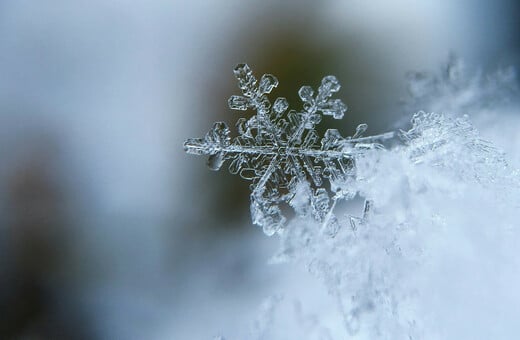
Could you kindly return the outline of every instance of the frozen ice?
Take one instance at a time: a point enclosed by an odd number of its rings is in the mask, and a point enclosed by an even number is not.
[[[322,115],[328,115],[341,120],[348,107],[339,99],[332,99],[333,94],[339,91],[340,85],[336,77],[332,76],[324,77],[316,93],[310,86],[302,86],[298,92],[303,104],[302,110],[288,110],[289,104],[285,98],[279,97],[272,104],[267,96],[278,84],[277,77],[265,73],[258,82],[248,64],[240,64],[235,67],[234,72],[243,95],[232,95],[228,102],[230,109],[241,111],[252,109],[257,113],[248,118],[242,117],[237,120],[237,136],[231,140],[229,128],[222,122],[216,123],[204,139],[188,139],[184,145],[185,151],[192,154],[209,156],[208,166],[213,170],[219,170],[225,162],[229,161],[229,171],[233,174],[239,174],[244,179],[252,181],[251,212],[253,223],[261,226],[266,234],[272,235],[283,230],[286,220],[280,208],[280,204],[289,204],[295,207],[297,213],[312,217],[327,227],[335,228],[336,218],[333,212],[334,204],[327,204],[333,195],[335,200],[347,197],[334,195],[338,183],[355,175],[355,156],[365,149],[378,146],[377,141],[386,139],[391,136],[384,135],[362,138],[362,134],[366,129],[366,124],[359,125],[353,137],[343,138],[337,130],[328,130],[321,139],[314,127],[322,121]],[[307,185],[306,193],[309,206],[306,210],[295,202],[298,190],[303,185]]]
[[[302,265],[321,281],[335,305],[315,312],[322,321],[332,315],[336,321],[323,338],[388,339],[515,339],[518,334],[520,263],[517,250],[520,239],[518,224],[519,213],[520,171],[510,165],[506,154],[482,136],[469,116],[456,113],[496,105],[511,98],[516,80],[507,72],[498,73],[495,77],[468,77],[462,63],[452,60],[438,76],[422,73],[414,73],[410,89],[414,105],[424,105],[427,110],[415,113],[404,130],[364,137],[368,125],[359,124],[352,136],[343,137],[337,129],[328,129],[321,137],[315,128],[323,119],[342,118],[347,108],[340,99],[331,98],[341,87],[334,76],[325,77],[317,91],[306,85],[298,93],[303,105],[298,109],[290,109],[286,99],[278,97],[271,106],[267,93],[274,91],[275,76],[263,76],[259,83],[247,65],[239,65],[235,70],[243,95],[230,101],[230,107],[237,111],[254,110],[253,116],[237,118],[237,135],[233,139],[226,124],[217,122],[204,138],[189,139],[184,143],[187,153],[210,156],[210,169],[217,170],[229,161],[229,171],[251,182],[251,217],[267,235],[279,234],[282,246],[272,262],[291,261]],[[255,325],[256,337],[283,339],[288,338],[287,315],[277,318],[275,305],[267,303]],[[358,213],[347,214],[336,211],[342,200],[352,202],[355,196],[365,200]],[[286,219],[283,204],[294,210],[294,218]],[[273,326],[278,320],[280,332]],[[455,114],[445,113],[450,107]],[[383,143],[391,138],[394,143]]]

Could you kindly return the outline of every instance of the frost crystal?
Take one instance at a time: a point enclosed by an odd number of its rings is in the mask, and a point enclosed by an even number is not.
[[[339,120],[347,109],[340,100],[330,98],[340,89],[336,77],[325,77],[316,94],[308,85],[298,91],[303,104],[302,110],[290,110],[285,98],[278,98],[271,104],[267,96],[279,83],[273,75],[264,75],[258,82],[246,65],[238,65],[235,71],[243,95],[229,98],[230,108],[238,110],[255,109],[255,116],[238,119],[238,136],[232,139],[227,124],[217,122],[204,139],[189,139],[184,146],[188,153],[209,155],[209,167],[216,171],[229,159],[230,171],[252,181],[251,208],[254,222],[270,235],[280,231],[281,249],[272,261],[292,261],[305,266],[311,274],[319,278],[336,305],[318,306],[313,330],[326,329],[315,333],[300,320],[291,328],[285,311],[278,311],[288,300],[267,300],[255,325],[253,335],[257,338],[282,339],[292,338],[305,339],[353,338],[360,339],[494,339],[517,338],[517,318],[520,302],[518,292],[520,265],[518,258],[520,195],[520,170],[511,166],[505,153],[484,138],[467,116],[453,116],[448,112],[480,111],[517,98],[516,79],[508,72],[492,77],[465,77],[460,64],[453,60],[442,76],[415,74],[410,90],[413,98],[410,104],[424,107],[433,113],[418,112],[412,117],[410,129],[401,131],[393,148],[382,148],[381,141],[392,137],[392,133],[362,138],[367,125],[361,124],[353,136],[344,138],[335,130],[327,130],[321,138],[315,129],[325,114]],[[368,200],[369,218],[350,219],[352,228],[338,228],[349,224],[349,219],[337,219],[333,211],[339,199],[347,200],[358,194]],[[285,226],[280,204],[289,204],[297,216]],[[517,125],[512,124],[514,129],[509,135],[497,128],[495,134],[504,134],[506,139],[516,139]],[[313,296],[313,291],[304,291],[302,298]],[[287,336],[292,333],[304,330],[302,336]],[[306,284],[298,278],[299,289]],[[511,125],[511,117],[501,116]]]
[[[230,160],[229,171],[251,181],[251,211],[253,223],[263,227],[265,233],[270,236],[283,229],[286,220],[279,205],[286,202],[294,208],[298,216],[311,216],[326,229],[334,229],[337,222],[333,212],[337,199],[351,199],[356,193],[345,189],[343,184],[355,175],[355,157],[368,149],[381,148],[379,141],[393,137],[392,133],[368,137],[362,136],[368,126],[365,124],[358,125],[354,136],[343,138],[336,129],[328,129],[321,139],[315,129],[325,115],[337,119],[342,119],[348,107],[339,99],[332,99],[333,94],[339,91],[340,85],[335,76],[324,77],[316,93],[310,86],[302,86],[298,92],[304,106],[299,110],[290,109],[286,98],[277,97],[272,104],[267,96],[278,84],[277,77],[266,73],[258,81],[247,64],[239,64],[233,70],[243,95],[232,95],[228,101],[229,107],[234,110],[244,111],[251,109],[257,112],[250,118],[240,117],[236,124],[239,135],[232,139],[227,125],[223,122],[217,122],[204,138],[190,138],[183,144],[186,152],[198,155],[209,155],[208,165],[211,170],[219,170],[226,160]],[[328,188],[324,186],[326,182],[330,184]]]

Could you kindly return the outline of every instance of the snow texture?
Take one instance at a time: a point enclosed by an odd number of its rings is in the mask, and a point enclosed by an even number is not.
[[[291,325],[286,313],[277,312],[277,306],[272,303],[256,325],[255,339],[306,338],[311,339],[517,339],[520,329],[517,320],[520,313],[520,260],[517,247],[520,241],[518,222],[520,215],[520,172],[509,164],[506,153],[482,138],[467,114],[459,117],[448,114],[417,112],[411,120],[411,127],[396,134],[398,141],[393,147],[384,147],[380,142],[393,136],[389,134],[372,137],[359,137],[366,127],[361,124],[354,136],[345,139],[334,130],[328,130],[320,142],[314,128],[322,118],[319,113],[342,118],[345,105],[329,97],[340,88],[334,77],[325,77],[316,97],[308,86],[299,91],[305,108],[284,114],[288,107],[284,99],[277,99],[272,108],[265,96],[279,83],[272,75],[264,75],[258,86],[247,65],[239,65],[235,71],[244,96],[231,96],[230,107],[236,109],[254,108],[257,114],[249,119],[240,118],[238,125],[239,136],[231,143],[227,126],[218,122],[204,139],[190,139],[185,144],[186,152],[210,155],[210,167],[217,170],[227,158],[231,160],[230,171],[252,180],[252,213],[254,222],[263,226],[268,235],[279,233],[282,246],[272,262],[290,262],[300,264],[321,280],[336,306],[316,311],[311,324],[302,335],[295,336],[304,325],[302,320]],[[464,97],[464,101],[448,101],[455,112],[489,105],[498,106],[509,98],[512,81],[510,75],[497,79],[495,85],[455,77],[453,69],[448,68],[447,78],[417,77],[412,82],[415,104],[423,100],[427,108],[437,97],[440,102],[449,96]],[[350,200],[356,196],[364,197],[367,201],[363,218],[354,219],[350,215],[332,211],[338,199]],[[296,217],[286,224],[278,206],[286,202],[296,211]],[[323,187],[326,179],[331,187]],[[251,171],[251,177],[241,173]]]
[[[472,71],[463,61],[455,55],[451,55],[448,61],[435,72],[421,71],[409,72],[407,76],[409,97],[405,101],[405,107],[412,111],[425,110],[433,112],[443,112],[451,115],[474,114],[484,109],[496,109],[501,106],[508,104],[516,99],[519,93],[518,84],[515,69],[511,67],[500,68],[494,72],[486,73],[481,70]]]

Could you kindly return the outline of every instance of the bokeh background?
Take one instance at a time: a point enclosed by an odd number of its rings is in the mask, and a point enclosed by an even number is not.
[[[285,289],[304,291],[317,282],[287,265],[267,265],[277,246],[277,238],[268,238],[250,223],[248,184],[224,172],[208,172],[203,159],[184,154],[182,143],[186,138],[203,136],[215,120],[223,120],[232,125],[238,116],[227,108],[227,97],[238,92],[232,72],[235,63],[246,62],[259,74],[276,74],[281,84],[274,92],[298,106],[297,89],[302,85],[317,86],[324,75],[335,74],[343,85],[339,97],[350,106],[346,117],[335,126],[346,135],[360,123],[369,123],[368,133],[385,132],[410,115],[401,102],[407,95],[405,76],[410,70],[436,70],[454,53],[468,64],[485,70],[508,65],[517,66],[520,59],[520,6],[515,0],[479,1],[346,0],[306,1],[164,1],[77,0],[35,1],[0,1],[0,338],[153,339],[208,339],[219,333],[242,338],[264,297]]]

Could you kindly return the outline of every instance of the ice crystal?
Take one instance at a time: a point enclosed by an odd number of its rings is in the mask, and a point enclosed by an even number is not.
[[[392,137],[392,133],[368,137],[362,137],[368,125],[360,123],[353,136],[344,138],[337,129],[328,129],[321,139],[315,128],[322,120],[324,116],[330,116],[335,119],[342,119],[348,107],[341,100],[331,98],[341,87],[335,76],[325,76],[316,92],[309,86],[302,86],[298,93],[303,104],[300,110],[290,109],[286,98],[277,97],[272,104],[267,95],[279,84],[277,78],[270,74],[264,74],[258,81],[247,64],[239,64],[233,70],[243,95],[234,95],[229,98],[228,104],[231,109],[241,111],[251,109],[257,112],[250,118],[240,117],[236,124],[239,136],[231,139],[230,130],[224,122],[217,122],[204,138],[190,138],[183,144],[186,152],[198,155],[209,155],[208,165],[211,170],[219,170],[225,161],[229,161],[229,171],[251,181],[251,212],[253,223],[263,227],[265,233],[270,236],[283,229],[286,219],[280,207],[281,203],[289,203],[299,216],[311,216],[322,224],[325,229],[335,229],[336,220],[333,211],[337,200],[352,198],[354,193],[339,185],[355,175],[355,156],[369,149],[381,147],[378,141]],[[304,209],[303,201],[309,201],[312,209]]]
[[[417,164],[427,161],[433,162],[439,167],[457,169],[461,178],[465,180],[474,179],[480,182],[493,180],[493,174],[489,173],[489,169],[503,169],[508,167],[502,152],[488,141],[481,139],[477,130],[471,123],[467,115],[456,118],[448,117],[442,114],[428,113],[421,111],[414,115],[411,121],[413,126],[410,130],[401,132],[401,140],[407,145],[410,158]],[[465,152],[465,157],[461,157],[461,152]],[[457,144],[457,148],[453,148],[453,144]]]
[[[408,77],[408,95],[404,102],[406,111],[411,112],[423,111],[441,113],[447,117],[453,117],[469,114],[474,125],[486,139],[491,140],[508,154],[510,163],[520,166],[520,157],[516,151],[520,148],[520,140],[516,131],[519,120],[518,109],[520,105],[520,88],[515,68],[511,66],[488,70],[484,70],[467,65],[455,56],[451,56],[442,66],[435,71],[409,72]],[[408,115],[401,120],[401,123],[408,121]]]
[[[315,277],[320,278],[335,301],[345,329],[350,336],[362,339],[419,339],[446,338],[429,319],[431,314],[440,319],[434,307],[426,307],[433,301],[423,297],[432,294],[432,283],[422,283],[425,276],[433,281],[432,264],[443,274],[453,261],[463,264],[466,259],[460,253],[460,247],[487,249],[488,254],[497,254],[485,247],[496,246],[496,252],[512,254],[517,250],[494,234],[518,238],[518,234],[511,231],[518,214],[517,196],[520,187],[518,173],[509,167],[501,151],[482,138],[467,117],[453,118],[439,114],[419,112],[411,119],[412,127],[400,133],[400,144],[390,149],[370,150],[356,157],[357,181],[348,184],[373,203],[369,218],[358,224],[356,229],[341,228],[333,239],[320,232],[317,223],[304,218],[293,219],[281,237],[282,247],[275,260],[303,263]],[[452,283],[451,278],[444,277],[435,281],[447,286],[444,280]],[[446,298],[438,296],[451,293],[445,290],[435,296],[445,302]],[[465,275],[471,276],[475,273],[465,270]],[[472,267],[472,272],[479,272],[479,268]],[[492,214],[491,209],[500,209]],[[448,312],[439,309],[439,314]],[[340,334],[336,338],[347,338]]]
[[[517,245],[520,241],[519,214],[520,171],[511,166],[504,153],[484,138],[466,115],[418,112],[412,116],[410,128],[400,131],[393,146],[382,148],[381,142],[393,134],[362,137],[367,125],[361,124],[353,136],[344,138],[335,130],[328,130],[321,139],[314,128],[326,114],[339,120],[344,114],[345,106],[331,95],[340,89],[334,77],[325,77],[317,93],[305,85],[299,92],[303,105],[302,110],[290,110],[285,98],[278,98],[271,104],[266,96],[279,84],[274,76],[264,75],[258,83],[246,65],[239,65],[235,72],[244,95],[230,97],[230,107],[239,110],[255,109],[255,116],[238,120],[238,136],[232,140],[226,124],[217,122],[205,138],[188,140],[184,146],[189,153],[209,155],[209,167],[217,171],[228,160],[232,172],[252,181],[251,208],[254,222],[263,226],[268,235],[280,231],[285,221],[280,208],[281,203],[288,204],[297,214],[280,233],[281,249],[273,260],[303,264],[311,274],[319,278],[336,305],[318,309],[312,328],[293,338],[312,339],[344,338],[373,339],[472,339],[477,338],[504,339],[518,333],[517,318],[520,299],[516,288],[520,281]],[[411,89],[417,104],[431,110],[462,112],[496,105],[515,98],[515,80],[505,73],[496,78],[465,77],[460,64],[453,60],[443,77],[416,76]],[[290,328],[286,312],[278,309],[287,303],[286,299],[267,305],[254,328],[259,338],[286,339]],[[354,219],[333,213],[337,200],[352,198],[356,193],[365,198],[365,218]],[[297,321],[292,334],[303,329],[303,321]],[[503,97],[493,94],[497,85]],[[350,223],[353,228],[339,228]],[[302,298],[314,295],[306,292]]]

